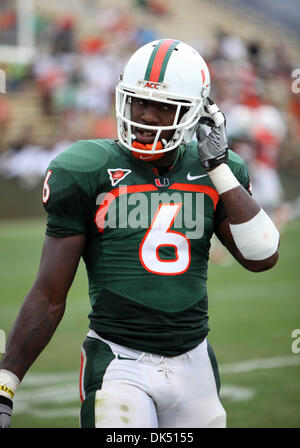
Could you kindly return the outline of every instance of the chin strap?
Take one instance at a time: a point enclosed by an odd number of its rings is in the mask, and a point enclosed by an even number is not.
[[[144,153],[140,153],[135,151],[132,151],[133,156],[137,158],[138,159],[145,161],[151,161],[159,159],[165,154],[163,153],[156,154],[154,153],[148,155]],[[143,144],[139,142],[135,141],[132,142],[132,147],[143,150],[150,151],[152,150],[153,144]],[[163,145],[161,141],[158,141],[156,145],[155,151],[163,149]]]

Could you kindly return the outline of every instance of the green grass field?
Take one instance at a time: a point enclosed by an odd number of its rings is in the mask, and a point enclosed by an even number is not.
[[[280,260],[275,268],[268,272],[256,274],[248,272],[234,262],[227,266],[211,264],[209,268],[209,302],[210,328],[209,339],[214,347],[220,367],[222,386],[221,393],[223,404],[228,414],[228,426],[248,428],[259,427],[300,427],[300,353],[292,353],[292,343],[300,349],[300,342],[292,338],[292,331],[300,327],[300,221],[294,221],[288,225],[281,238]],[[87,283],[84,266],[81,265],[68,297],[66,313],[53,339],[30,370],[16,394],[13,427],[57,427],[77,427],[80,404],[78,389],[78,377],[80,358],[80,346],[88,328],[89,303],[87,293]],[[0,318],[0,328],[8,333],[15,319],[22,301],[36,276],[43,242],[44,222],[40,220],[18,221],[0,223],[0,295],[1,299]]]

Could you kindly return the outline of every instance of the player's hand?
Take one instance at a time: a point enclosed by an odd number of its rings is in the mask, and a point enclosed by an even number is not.
[[[198,149],[200,160],[204,168],[208,171],[213,169],[222,163],[228,163],[228,143],[225,125],[225,117],[216,104],[209,98],[207,98],[207,103],[205,108],[207,115],[200,118],[196,131],[196,134],[198,142]],[[207,131],[211,128],[210,132]]]
[[[9,428],[11,425],[11,420],[13,404],[12,400],[2,396],[0,396],[0,428]]]

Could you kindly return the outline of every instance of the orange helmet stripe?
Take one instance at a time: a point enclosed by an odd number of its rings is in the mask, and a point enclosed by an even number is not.
[[[171,54],[175,48],[180,42],[176,40],[167,39],[163,40],[160,40],[156,46],[155,46],[150,58],[146,71],[145,76],[145,80],[153,82],[163,82],[167,65],[170,58]]]

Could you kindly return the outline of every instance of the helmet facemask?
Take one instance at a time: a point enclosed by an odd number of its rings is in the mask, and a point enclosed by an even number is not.
[[[189,141],[194,132],[198,121],[203,112],[203,98],[186,98],[164,97],[160,99],[156,97],[150,96],[148,92],[144,94],[132,92],[126,89],[125,91],[119,83],[116,90],[116,108],[117,114],[118,136],[121,143],[126,147],[131,150],[142,153],[160,153],[172,150],[178,146],[183,141]],[[176,107],[173,123],[168,126],[155,126],[143,124],[132,121],[131,116],[131,106],[132,98],[136,98],[146,100],[156,101]],[[156,132],[151,150],[138,149],[131,144],[137,139],[134,133],[134,128],[138,128]],[[170,130],[175,130],[172,138],[168,141],[161,139],[161,132]],[[163,148],[157,149],[158,141],[161,141]]]

